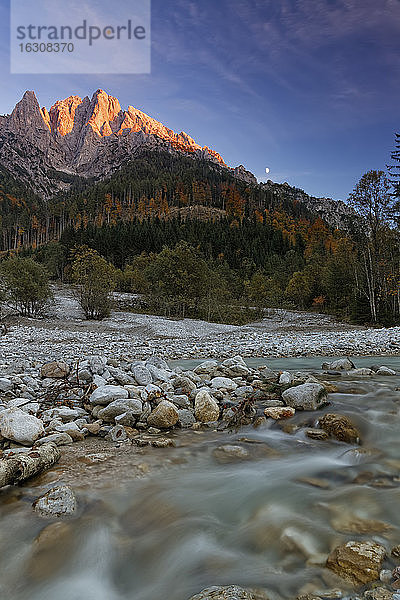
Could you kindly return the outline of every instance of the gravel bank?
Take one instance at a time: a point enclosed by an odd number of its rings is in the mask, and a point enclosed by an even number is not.
[[[262,321],[243,326],[224,325],[189,319],[181,320],[170,320],[162,317],[114,311],[109,319],[99,322],[87,322],[83,320],[78,306],[68,288],[61,288],[56,291],[55,303],[45,319],[15,319],[10,326],[8,334],[0,338],[0,361],[4,363],[14,359],[31,358],[40,361],[59,359],[75,359],[92,354],[100,354],[106,357],[131,357],[142,359],[154,354],[170,359],[211,358],[225,359],[239,354],[245,357],[277,357],[355,355],[400,355],[400,327],[384,329],[371,329],[355,327],[340,323],[325,315],[279,310],[273,311]]]

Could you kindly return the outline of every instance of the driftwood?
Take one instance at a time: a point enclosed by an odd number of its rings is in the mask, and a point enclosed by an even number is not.
[[[19,483],[38,474],[54,465],[60,458],[60,452],[58,448],[55,444],[50,442],[43,445],[26,453],[19,453],[0,460],[0,487]]]

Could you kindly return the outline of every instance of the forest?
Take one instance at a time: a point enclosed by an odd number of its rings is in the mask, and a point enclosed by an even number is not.
[[[68,191],[45,202],[26,192],[3,171],[1,176],[2,238],[3,256],[31,256],[44,265],[53,280],[71,281],[74,252],[79,248],[91,248],[113,268],[113,289],[137,294],[131,308],[178,317],[188,316],[226,322],[245,322],[261,316],[265,308],[284,307],[325,311],[352,322],[386,326],[400,323],[400,240],[397,216],[399,212],[399,136],[397,136],[392,166],[386,171],[370,171],[361,178],[347,201],[355,212],[344,228],[338,229],[315,215],[298,200],[298,190],[277,184],[257,186],[236,179],[226,170],[217,165],[165,153],[146,152],[128,163],[108,180],[83,184],[81,179],[75,180]]]

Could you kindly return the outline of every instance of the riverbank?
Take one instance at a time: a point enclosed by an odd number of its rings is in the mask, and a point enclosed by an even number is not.
[[[270,311],[266,318],[259,322],[241,326],[226,325],[188,319],[173,320],[155,316],[113,311],[111,317],[100,322],[85,321],[69,287],[56,288],[55,301],[45,319],[10,318],[9,332],[0,339],[0,362],[4,363],[29,357],[32,360],[43,361],[57,359],[75,360],[90,354],[100,354],[108,358],[145,359],[154,354],[167,359],[226,359],[238,354],[245,358],[258,357],[267,358],[279,357],[365,355],[400,355],[400,327],[381,329],[357,327],[338,322],[330,316],[314,313],[279,310]]]
[[[392,571],[400,561],[391,553],[400,542],[397,514],[400,487],[398,475],[399,373],[377,367],[386,363],[381,358],[369,369],[345,360],[301,371],[283,370],[247,366],[238,356],[227,361],[208,361],[190,370],[172,369],[159,358],[145,364],[118,362],[98,356],[71,366],[68,387],[64,365],[20,365],[18,371],[1,372],[3,408],[6,412],[22,398],[29,401],[19,410],[41,421],[44,429],[33,446],[39,448],[48,443],[60,443],[61,460],[46,472],[18,487],[4,488],[0,493],[0,524],[2,531],[0,567],[5,572],[0,589],[2,596],[11,600],[67,599],[84,597],[88,600],[147,600],[230,599],[228,584],[259,589],[260,593],[242,592],[245,600],[339,599],[388,600],[394,596]],[[25,447],[3,439],[4,456],[30,451],[25,439]],[[336,558],[350,541],[353,561],[344,568]],[[195,594],[210,586],[217,586],[208,596]],[[363,552],[372,552],[371,562],[363,563]],[[55,388],[65,386],[56,398]]]

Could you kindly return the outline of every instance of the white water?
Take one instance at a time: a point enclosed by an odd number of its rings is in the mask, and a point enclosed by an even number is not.
[[[334,546],[349,539],[374,539],[389,548],[400,542],[398,511],[400,496],[399,392],[393,390],[400,383],[397,377],[340,382],[340,393],[332,394],[329,411],[348,415],[361,430],[365,452],[360,455],[358,448],[332,441],[324,442],[307,439],[302,429],[292,435],[285,433],[275,423],[263,429],[244,428],[237,433],[209,433],[195,435],[180,448],[156,451],[157,460],[163,461],[165,456],[182,456],[186,462],[140,481],[124,482],[110,490],[110,481],[119,478],[115,472],[103,473],[105,488],[75,485],[82,511],[49,546],[34,541],[47,522],[32,513],[31,503],[47,486],[30,483],[22,487],[3,490],[0,495],[0,598],[6,600],[185,600],[206,586],[233,584],[266,589],[272,598],[294,598],[305,584],[312,583],[321,589],[334,587],[327,570],[319,565]],[[213,448],[224,443],[240,444],[250,452],[251,460],[219,465],[212,454]],[[340,533],[343,524],[356,518],[381,520],[393,527],[384,533]],[[294,420],[302,424],[318,417],[316,413],[298,413]],[[300,368],[290,359],[281,368]],[[354,479],[367,471],[371,476],[356,483]],[[312,485],[303,478],[315,478],[323,488]],[[390,366],[394,363],[385,358],[378,361]],[[360,393],[345,393],[351,388]]]

